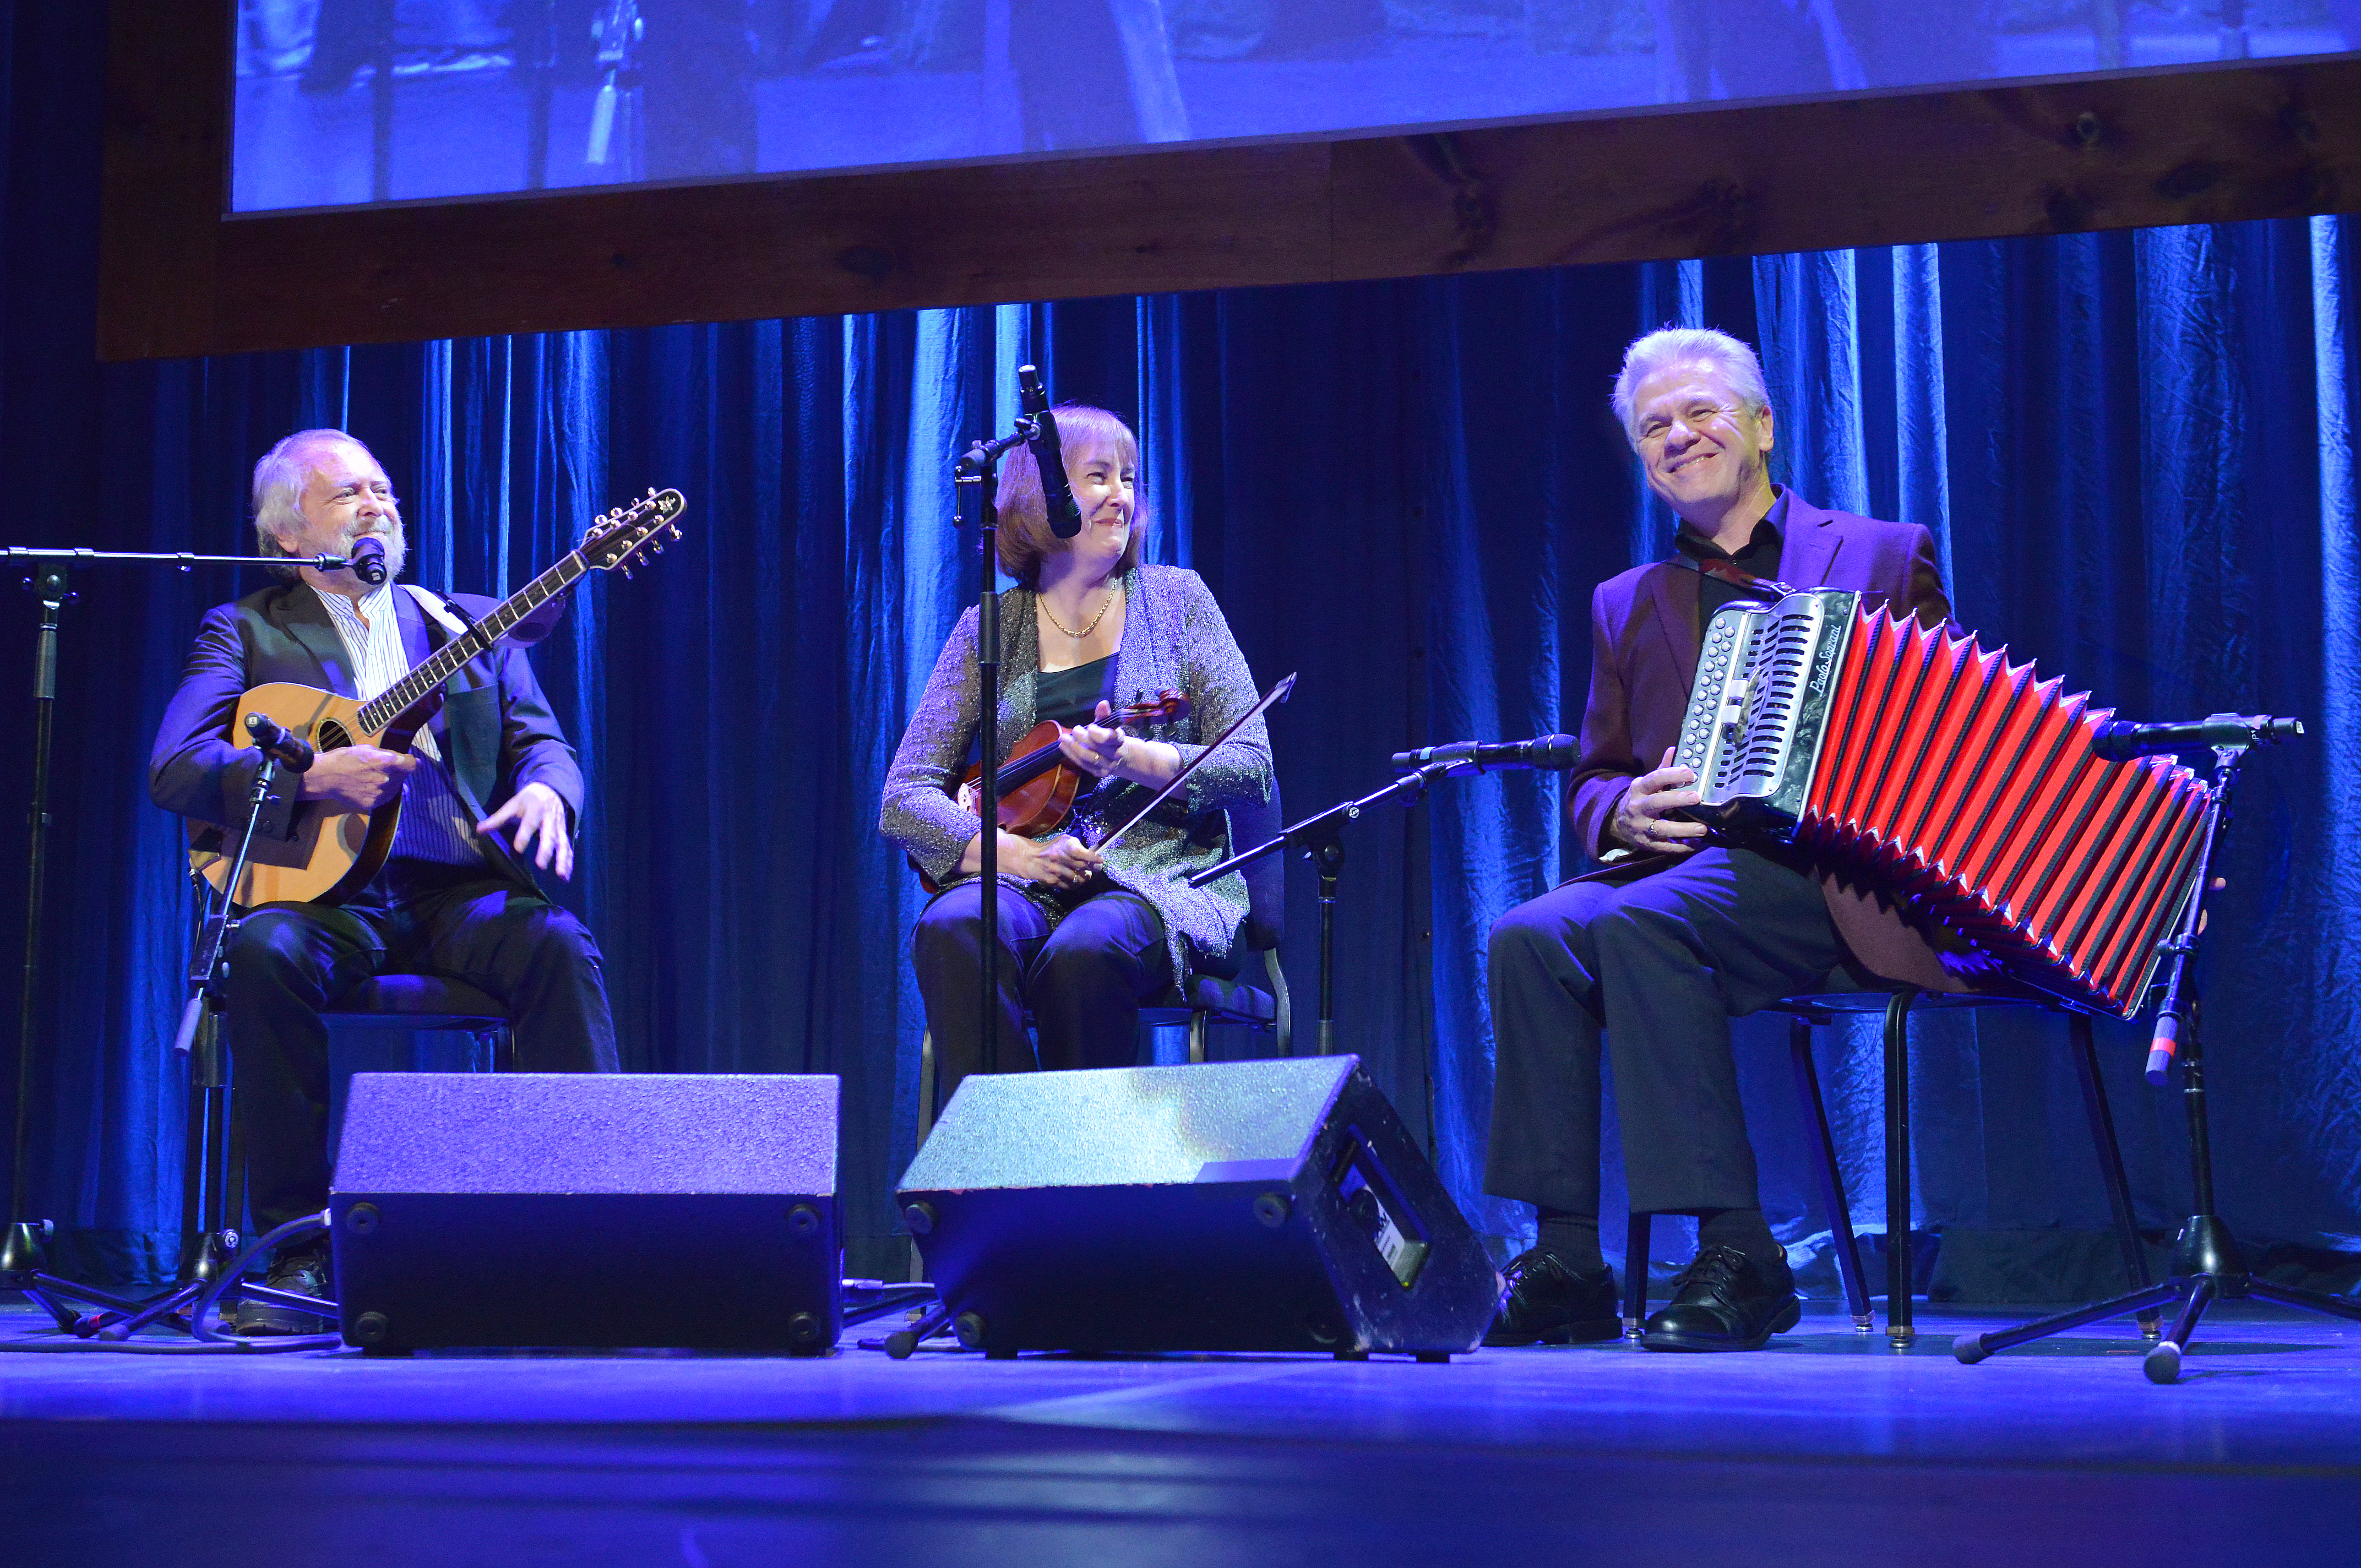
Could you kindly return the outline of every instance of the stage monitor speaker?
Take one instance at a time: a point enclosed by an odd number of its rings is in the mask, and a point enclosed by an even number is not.
[[[696,1347],[826,1352],[840,1331],[841,1217],[836,1192],[839,1081],[834,1076],[748,1075],[362,1073],[351,1081],[330,1204],[335,1273],[346,1341],[379,1353],[445,1346]]]
[[[1503,1283],[1429,1163],[1355,1056],[1170,1067],[972,1076],[962,1082],[898,1189],[904,1214],[963,1340],[997,1356],[1022,1350],[1411,1352],[1431,1358],[1475,1349],[1496,1310]]]

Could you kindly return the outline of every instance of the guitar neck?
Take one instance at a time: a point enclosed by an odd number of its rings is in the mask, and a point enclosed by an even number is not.
[[[566,590],[585,575],[589,567],[579,550],[572,552],[502,602],[362,707],[359,720],[370,734],[380,732],[406,711],[433,694],[467,663],[492,649],[532,613]]]

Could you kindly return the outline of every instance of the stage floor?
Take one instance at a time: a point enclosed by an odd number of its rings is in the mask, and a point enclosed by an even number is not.
[[[2361,1326],[2244,1305],[2209,1314],[2177,1387],[2148,1384],[2134,1324],[2103,1324],[1963,1368],[1948,1353],[1951,1335],[2002,1318],[1922,1307],[1918,1345],[1900,1354],[1823,1305],[1764,1354],[1684,1358],[1610,1346],[1478,1353],[1444,1365],[1270,1356],[1016,1360],[925,1352],[905,1364],[850,1347],[819,1360],[661,1354],[434,1354],[399,1361],[346,1352],[219,1355],[0,1354],[0,1561],[29,1564],[1151,1564],[1452,1563],[1533,1552],[1653,1565],[2335,1563],[2361,1561]],[[24,1340],[47,1324],[9,1297],[0,1339]]]

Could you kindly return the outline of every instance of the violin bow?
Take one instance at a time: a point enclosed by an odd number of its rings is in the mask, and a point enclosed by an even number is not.
[[[1298,676],[1292,673],[1274,685],[1209,745],[1189,762],[1136,815],[1093,847],[1104,854],[1133,827],[1145,818],[1187,781],[1192,773],[1232,740],[1246,725],[1288,697]]]

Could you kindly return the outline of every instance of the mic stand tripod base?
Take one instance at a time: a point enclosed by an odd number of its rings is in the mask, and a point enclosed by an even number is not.
[[[2176,1246],[2170,1280],[2143,1290],[2003,1330],[1958,1336],[1951,1349],[1961,1365],[1975,1365],[1994,1353],[2094,1321],[2177,1304],[2179,1309],[2169,1328],[2143,1359],[2147,1380],[2159,1386],[2176,1383],[2187,1347],[2206,1310],[2217,1300],[2256,1299],[2361,1322],[2361,1301],[2257,1278],[2247,1272],[2235,1237],[2218,1215],[2191,1216]]]
[[[46,1244],[52,1228],[49,1221],[11,1223],[0,1235],[0,1289],[24,1289],[31,1277],[47,1270]]]
[[[2143,1359],[2147,1380],[2162,1386],[2176,1383],[2187,1347],[2206,1309],[2218,1299],[2258,1299],[2361,1323],[2361,1301],[2253,1277],[2232,1231],[2217,1215],[2204,1084],[2202,1039],[2194,999],[2189,999],[2177,1056],[2188,1126],[2195,1212],[2183,1225],[2171,1260],[2171,1277],[2165,1283],[1999,1331],[1962,1334],[1953,1342],[1953,1354],[1963,1365],[1975,1365],[1996,1352],[2097,1321],[2179,1305],[2173,1324]],[[2184,968],[2201,931],[2203,902],[2211,880],[2213,843],[2245,746],[2224,746],[2216,749],[2217,770],[2194,889],[2182,917],[2162,1013],[2182,1018]]]

